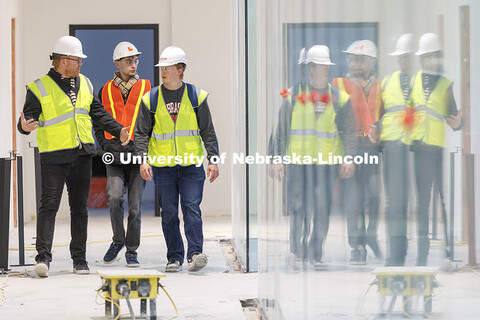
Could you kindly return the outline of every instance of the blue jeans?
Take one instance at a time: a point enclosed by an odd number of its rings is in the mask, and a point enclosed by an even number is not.
[[[187,260],[197,253],[202,253],[203,247],[203,235],[200,205],[202,200],[205,177],[205,172],[202,166],[197,168],[195,165],[187,166],[178,166],[171,167],[152,167],[154,181],[158,195],[159,205],[162,209],[162,227],[167,247],[167,261],[176,260],[183,264],[185,253],[179,226],[178,205],[180,199],[184,222],[184,230],[188,245],[187,256]]]
[[[107,185],[108,203],[110,211],[110,216],[113,233],[112,241],[118,244],[125,243],[126,249],[126,254],[136,254],[136,251],[140,244],[141,222],[141,198],[145,187],[146,181],[141,177],[140,172],[139,165],[135,164],[121,165],[114,165],[107,165]],[[128,220],[126,234],[124,227],[124,194],[128,191]]]

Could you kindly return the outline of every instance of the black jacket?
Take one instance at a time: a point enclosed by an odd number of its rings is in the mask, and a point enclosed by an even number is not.
[[[41,164],[59,164],[75,162],[79,155],[84,155],[88,154],[92,155],[96,154],[96,148],[94,144],[90,143],[83,143],[78,148],[40,153],[40,158]],[[118,137],[123,126],[118,123],[104,108],[95,96],[90,106],[90,110],[89,114],[92,119],[94,124],[99,124],[104,130]],[[42,106],[36,95],[27,88],[27,92],[23,111],[26,120],[33,119],[37,122],[42,111]],[[69,78],[64,78],[52,67],[47,75],[51,77],[68,96],[71,87]],[[80,83],[80,78],[76,76],[74,92],[78,94]],[[22,130],[21,123],[20,117],[17,124],[18,132],[28,135],[29,133]]]

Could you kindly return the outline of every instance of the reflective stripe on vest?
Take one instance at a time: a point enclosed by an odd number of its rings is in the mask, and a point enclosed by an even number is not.
[[[30,83],[27,87],[39,100],[41,104],[42,110],[39,116],[39,127],[37,130],[37,141],[40,152],[49,152],[75,148],[79,146],[79,140],[83,143],[94,143],[91,119],[89,115],[90,107],[93,100],[93,87],[88,78],[80,74],[79,77],[80,84],[75,107],[73,105],[70,98],[58,85],[50,76],[46,75]]]
[[[108,82],[102,91],[102,102],[106,110],[121,124],[125,127],[130,126],[129,134],[134,141],[134,130],[142,96],[151,89],[151,86],[149,80],[139,79],[133,86],[130,91],[126,102],[124,102],[123,96],[119,87],[114,84],[113,80],[108,81]],[[112,139],[115,137],[104,131],[105,139]]]
[[[187,86],[185,86],[179,110],[175,122],[171,117],[167,109],[161,91],[160,87],[159,90],[157,107],[154,118],[155,123],[153,129],[148,148],[148,156],[152,159],[161,156],[166,157],[165,163],[154,162],[150,162],[151,165],[159,167],[180,165],[185,166],[199,164],[197,160],[204,155],[203,147],[200,135],[196,114],[187,92]],[[203,90],[197,90],[198,102],[199,106],[206,100],[208,93]],[[150,95],[148,92],[143,98],[144,103],[150,110]],[[182,163],[175,163],[175,156],[183,157]]]
[[[315,115],[314,106],[309,98],[304,105],[298,99],[294,103],[292,114],[291,127],[288,147],[287,149],[290,156],[310,157],[311,160],[318,159],[312,163],[318,163],[321,159],[317,158],[319,153],[325,154],[324,159],[328,154],[337,155],[344,155],[344,148],[335,124],[336,110],[333,104],[332,91],[330,84],[328,90],[329,97],[327,106],[324,112],[320,116]],[[338,90],[338,98],[335,102],[341,109],[348,100],[348,96],[344,91]],[[311,90],[307,87],[305,93],[308,96]],[[298,94],[304,94],[300,86]]]
[[[382,131],[380,137],[380,141],[394,141],[401,140],[402,143],[407,144],[411,144],[411,127],[406,126],[407,105],[403,93],[400,77],[400,71],[396,71],[391,75],[385,77],[382,83],[382,100],[384,104],[384,113],[380,121],[382,124]]]
[[[415,108],[415,126],[412,135],[412,139],[420,141],[428,145],[433,145],[441,147],[444,147],[445,133],[445,118],[447,115],[449,103],[448,90],[452,83],[452,82],[442,76],[440,76],[436,83],[435,87],[426,101],[425,98],[422,77],[422,73],[421,71],[417,73],[414,82],[411,98],[413,105]]]

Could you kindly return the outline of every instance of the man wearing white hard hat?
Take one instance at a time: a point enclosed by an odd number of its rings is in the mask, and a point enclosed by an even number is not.
[[[83,58],[88,57],[83,54],[81,41],[71,36],[63,36],[57,40],[51,53],[52,67],[48,74],[28,84],[25,103],[17,128],[23,134],[28,134],[35,130],[40,154],[42,191],[40,207],[37,216],[36,248],[38,253],[34,270],[39,277],[47,277],[52,257],[51,251],[55,224],[55,217],[58,210],[64,186],[67,185],[71,220],[71,237],[70,250],[74,272],[78,274],[89,274],[89,269],[86,258],[86,249],[88,214],[87,206],[92,168],[91,156],[97,154],[92,133],[92,121],[111,134],[120,137],[120,141],[125,144],[130,140],[128,129],[119,124],[103,107],[94,95],[93,87],[89,79],[80,73]]]
[[[413,124],[413,110],[408,102],[410,98],[414,48],[413,34],[408,33],[399,37],[396,44],[396,50],[389,55],[395,57],[399,66],[399,70],[385,77],[382,82],[381,96],[380,119],[376,124],[371,126],[369,137],[373,143],[379,143],[382,153],[384,186],[385,186],[386,205],[385,212],[386,230],[388,238],[386,266],[404,266],[408,246],[407,239],[408,181],[408,162]]]
[[[162,51],[158,65],[161,69],[162,86],[154,88],[142,98],[135,133],[135,152],[140,156],[149,155],[149,163],[141,164],[140,173],[145,180],[154,180],[159,197],[159,204],[162,209],[162,226],[167,246],[167,261],[165,272],[177,272],[181,270],[185,257],[185,251],[179,225],[178,206],[179,199],[183,215],[185,234],[188,245],[186,257],[188,262],[188,271],[195,272],[205,267],[208,261],[207,257],[203,250],[203,231],[200,204],[202,199],[205,176],[203,165],[204,146],[207,152],[207,176],[212,183],[220,174],[217,165],[212,162],[212,157],[219,157],[218,143],[207,99],[207,92],[183,81],[185,70],[188,63],[185,52],[179,47],[171,46]]]
[[[442,75],[442,49],[440,41],[437,35],[433,33],[426,33],[421,36],[419,42],[419,48],[415,55],[419,56],[422,69],[414,77],[414,83],[410,99],[414,110],[414,126],[412,134],[412,151],[414,151],[414,159],[417,197],[417,265],[426,266],[430,246],[428,234],[429,224],[429,206],[433,181],[435,180],[441,199],[443,203],[443,153],[445,145],[445,122],[455,131],[461,130],[463,123],[461,112],[457,108],[452,89],[453,83]]]
[[[376,73],[377,49],[374,43],[369,40],[359,40],[353,42],[344,52],[347,56],[349,71],[345,78],[337,78],[333,80],[333,84],[346,91],[350,96],[356,118],[358,141],[358,146],[357,150],[359,155],[379,156],[379,147],[370,141],[367,136],[370,130],[369,126],[378,122],[380,86]],[[355,171],[355,175],[344,184],[344,203],[347,214],[348,238],[351,249],[350,265],[361,265],[366,264],[367,253],[366,249],[367,245],[371,248],[376,258],[381,258],[382,254],[377,239],[377,226],[379,207],[380,184],[378,164],[358,164]],[[366,226],[366,212],[368,212],[368,226]]]
[[[128,159],[128,155],[133,156],[135,151],[133,142],[134,138],[134,130],[142,96],[151,89],[150,81],[139,77],[137,71],[140,53],[131,42],[122,41],[115,48],[113,52],[113,61],[118,70],[114,74],[113,79],[108,81],[99,91],[98,98],[108,112],[119,122],[124,126],[128,127],[132,142],[123,147],[119,139],[106,132],[98,126],[94,126],[96,138],[103,151],[113,154],[113,162],[106,164],[107,176],[107,187],[108,203],[113,234],[111,244],[102,261],[108,264],[114,262],[121,249],[126,248],[125,256],[127,267],[138,267],[137,250],[140,244],[141,220],[141,200],[143,191],[145,187],[145,181],[140,174],[140,165],[132,163],[124,164],[120,163],[120,154],[123,154],[124,159]],[[124,195],[128,190],[128,218],[126,232],[124,226]]]
[[[331,62],[329,48],[323,45],[315,45],[308,50],[306,60],[310,76],[308,84],[295,90],[292,95],[284,99],[280,113],[279,122],[275,138],[275,155],[283,157],[288,156],[292,158],[311,159],[312,162],[289,164],[287,170],[289,200],[290,227],[291,251],[300,259],[308,259],[316,270],[322,270],[326,268],[323,251],[323,246],[327,235],[335,181],[337,177],[347,178],[353,175],[354,165],[345,163],[340,165],[324,161],[329,155],[336,156],[353,155],[355,144],[354,117],[352,107],[347,94],[328,83],[329,68],[335,64]],[[279,172],[283,171],[282,165],[279,165]]]
[[[282,192],[288,196],[282,198],[282,207],[285,213],[290,219],[290,226],[289,241],[290,251],[286,258],[287,264],[295,269],[300,268],[303,261],[308,260],[308,252],[307,247],[310,228],[310,222],[303,213],[307,202],[298,197],[299,183],[309,178],[297,175],[287,180],[283,178],[288,169],[281,165],[273,164],[269,166],[269,174],[273,179],[277,179],[282,182]],[[300,92],[305,90],[308,77],[306,60],[307,58],[307,50],[305,47],[300,50],[297,63],[300,73],[300,81],[287,89],[283,89],[280,94],[284,100],[291,99],[292,95],[296,96]],[[274,142],[285,144],[288,133],[284,132],[284,136],[280,139],[272,133],[269,140],[269,155],[274,156]]]

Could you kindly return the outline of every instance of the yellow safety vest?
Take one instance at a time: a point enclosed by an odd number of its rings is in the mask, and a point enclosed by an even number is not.
[[[75,107],[71,102],[70,98],[58,85],[50,76],[46,75],[32,82],[27,86],[35,95],[41,103],[42,111],[39,116],[37,134],[37,140],[39,152],[49,152],[75,148],[79,146],[80,142],[94,144],[94,139],[92,133],[92,125],[89,113],[91,104],[93,100],[93,86],[88,78],[80,73],[80,86]]]
[[[187,92],[186,84],[177,117],[175,122],[174,122],[166,107],[160,87],[158,91],[158,100],[157,107],[154,118],[155,122],[153,129],[152,135],[149,141],[148,149],[149,163],[157,167],[174,166],[178,164],[184,166],[200,164],[196,157],[203,157],[204,153],[197,120],[196,114]],[[206,100],[208,93],[202,89],[197,89],[198,105],[200,105]],[[150,109],[150,91],[143,96],[143,103]],[[181,163],[176,163],[172,157],[182,157]],[[159,163],[158,156],[166,157],[164,163]],[[151,161],[154,156],[157,161]],[[190,158],[191,155],[196,158]]]
[[[380,141],[394,141],[401,140],[402,143],[407,144],[411,144],[411,133],[405,123],[406,111],[410,107],[404,97],[400,79],[400,71],[397,71],[392,74],[385,77],[382,83],[382,98],[384,105],[384,113],[381,120],[382,126],[382,130],[380,138]]]
[[[420,70],[415,77],[411,96],[412,103],[415,109],[415,114],[414,121],[415,125],[412,135],[412,140],[420,140],[426,144],[444,147],[445,127],[445,117],[447,117],[449,104],[448,89],[451,86],[452,82],[441,75],[436,84],[427,101],[425,101],[424,91],[422,79],[422,73]]]
[[[313,102],[309,99],[306,99],[305,104],[296,99],[293,107],[291,125],[291,130],[289,139],[288,154],[293,157],[294,155],[302,157],[307,156],[317,160],[312,163],[319,163],[321,159],[317,158],[320,152],[323,156],[323,160],[328,159],[329,153],[333,156],[344,156],[344,147],[339,135],[335,121],[336,113],[332,100],[332,89],[329,84],[328,93],[329,98],[327,106],[324,112],[316,119]],[[345,105],[349,98],[348,94],[341,90],[338,90],[339,94],[337,105],[341,108]],[[307,86],[305,93],[307,97],[311,94]],[[297,97],[303,94],[300,86],[299,92]]]

